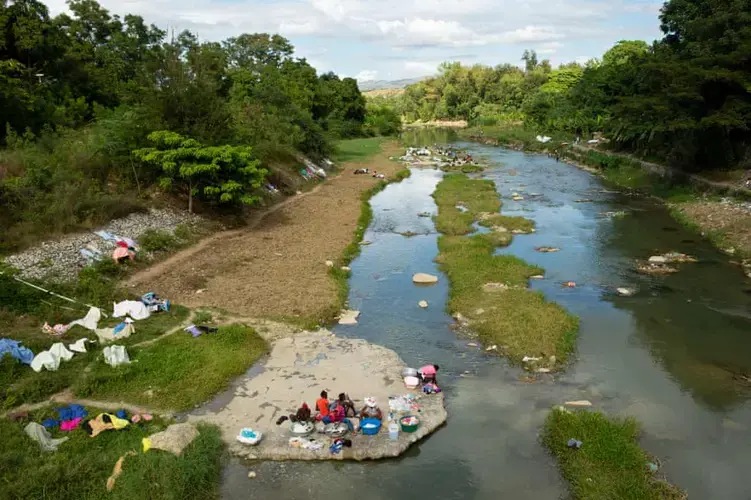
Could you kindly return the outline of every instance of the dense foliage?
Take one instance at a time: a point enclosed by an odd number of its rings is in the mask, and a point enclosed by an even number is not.
[[[535,52],[524,52],[524,69],[507,64],[493,68],[479,65],[464,67],[457,63],[443,63],[438,76],[408,87],[404,93],[389,102],[407,121],[462,118],[483,125],[522,120],[526,126],[540,132],[566,131],[578,135],[603,130],[617,148],[659,158],[679,167],[696,170],[734,166],[748,167],[751,163],[751,18],[751,4],[746,0],[670,0],[664,4],[660,17],[664,37],[650,46],[642,41],[621,41],[604,54],[601,61],[593,60],[583,66],[572,62],[553,70],[547,61],[539,61]]]
[[[328,73],[320,75],[303,59],[295,58],[292,44],[280,35],[244,34],[219,42],[201,41],[189,31],[169,35],[136,15],[114,16],[93,0],[69,0],[69,12],[52,17],[44,4],[36,0],[1,0],[0,5],[0,146],[6,146],[0,153],[0,251],[16,247],[36,234],[60,232],[98,223],[138,208],[137,194],[154,185],[166,185],[164,171],[134,157],[132,151],[152,146],[147,138],[154,131],[168,131],[208,147],[251,147],[253,159],[268,163],[279,158],[293,158],[298,151],[317,159],[332,153],[334,139],[390,132],[378,113],[366,124],[366,104],[355,80]],[[253,192],[227,192],[229,178],[221,177],[213,180],[222,186],[214,199],[253,200]],[[179,175],[171,177],[175,185],[188,180]],[[204,186],[201,196],[206,198],[213,188]],[[233,174],[231,180],[243,184],[243,179]],[[248,187],[260,184],[255,177]]]

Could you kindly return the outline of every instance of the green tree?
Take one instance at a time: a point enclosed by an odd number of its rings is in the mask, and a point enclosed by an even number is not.
[[[252,158],[252,151],[250,147],[234,146],[203,146],[197,141],[169,131],[152,132],[148,137],[156,146],[133,151],[136,158],[148,164],[158,167],[163,175],[159,181],[164,189],[179,188],[188,195],[188,210],[192,212],[194,195],[207,200],[226,204],[254,204],[261,199],[253,192],[261,187],[267,173],[265,169],[259,168],[259,161]]]

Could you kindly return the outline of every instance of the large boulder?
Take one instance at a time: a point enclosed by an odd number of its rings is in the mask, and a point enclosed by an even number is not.
[[[437,276],[425,273],[415,273],[412,279],[415,284],[434,284],[438,282],[438,278]]]

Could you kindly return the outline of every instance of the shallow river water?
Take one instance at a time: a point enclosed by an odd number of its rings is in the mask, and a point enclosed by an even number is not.
[[[453,320],[444,312],[449,285],[434,263],[438,239],[432,221],[416,214],[437,210],[430,195],[443,175],[440,171],[413,169],[410,179],[391,185],[371,200],[375,219],[364,238],[372,242],[352,264],[350,304],[362,312],[357,326],[335,328],[336,335],[358,337],[394,349],[411,367],[431,362],[440,364],[439,382],[446,393],[448,424],[397,460],[368,463],[233,463],[224,471],[223,498],[340,499],[353,494],[358,500],[431,498],[442,499],[559,499],[568,495],[554,461],[539,444],[538,433],[550,407],[572,399],[587,399],[607,414],[636,417],[643,425],[642,447],[662,461],[661,472],[696,499],[750,499],[749,462],[751,458],[751,390],[737,375],[751,373],[751,283],[729,259],[673,220],[663,207],[648,199],[637,199],[607,189],[599,178],[549,158],[471,144],[459,144],[491,164],[482,176],[494,180],[503,201],[502,214],[530,217],[538,224],[536,234],[516,236],[510,246],[501,250],[546,268],[545,279],[530,284],[581,318],[577,354],[566,371],[540,383],[521,382],[522,370],[473,346],[452,329]],[[669,276],[651,277],[633,273],[634,260],[673,250],[694,255],[701,262],[681,265],[681,272]],[[440,282],[431,288],[415,287],[410,280],[415,271],[440,275]],[[639,289],[634,297],[618,297],[613,290],[621,285]],[[536,253],[533,248],[543,245],[561,247],[559,253]],[[561,288],[561,281],[576,281],[574,289]],[[526,197],[523,201],[511,201],[512,191]],[[257,479],[247,479],[249,467],[257,472]],[[429,309],[418,308],[419,300],[428,300]],[[408,231],[420,234],[411,238],[396,233]],[[626,214],[615,218],[605,213],[619,211]]]

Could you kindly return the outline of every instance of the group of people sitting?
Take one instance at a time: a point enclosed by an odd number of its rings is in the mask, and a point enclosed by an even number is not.
[[[362,409],[358,412],[355,407],[354,402],[344,393],[340,393],[337,399],[329,402],[327,391],[323,390],[320,394],[320,398],[316,401],[316,411],[315,420],[320,421],[326,424],[346,421],[347,418],[358,417],[361,419],[368,418],[376,418],[380,420],[383,418],[382,412],[378,406],[375,398],[371,397],[365,398],[365,404]]]

